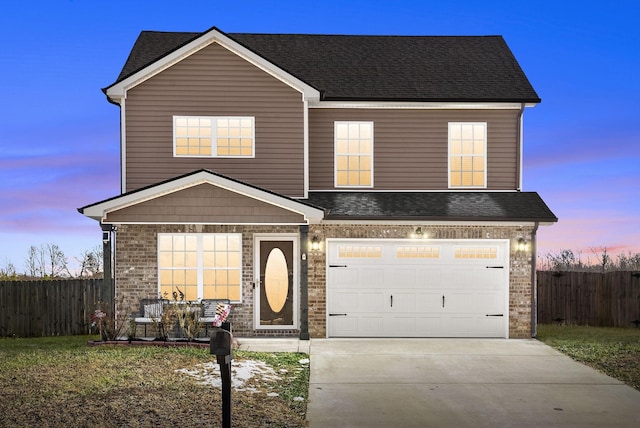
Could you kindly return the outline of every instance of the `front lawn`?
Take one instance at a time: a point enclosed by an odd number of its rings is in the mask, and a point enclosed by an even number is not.
[[[539,325],[537,338],[546,344],[551,346],[566,354],[575,360],[590,366],[635,388],[640,390],[640,329],[606,328],[601,327],[550,325]]]
[[[221,426],[221,391],[216,357],[203,348],[187,347],[178,348],[111,346],[107,345],[88,347],[86,342],[93,337],[72,336],[67,337],[22,339],[0,338],[0,426],[14,427],[49,426],[141,427],[154,426]],[[262,353],[236,351],[232,367],[243,372],[234,378],[232,393],[232,423],[234,427],[304,427],[309,374],[308,354]],[[243,381],[240,387],[235,386],[235,381]]]

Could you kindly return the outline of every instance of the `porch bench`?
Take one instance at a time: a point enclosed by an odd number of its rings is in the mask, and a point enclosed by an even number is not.
[[[147,298],[145,299],[141,299],[139,312],[133,314],[134,323],[137,331],[138,325],[144,325],[144,335],[146,338],[147,332],[147,326],[151,324],[157,324],[161,323],[163,311],[164,311],[164,305],[168,304],[168,300],[164,299],[151,299]]]
[[[229,299],[203,299],[201,302],[202,310],[202,314],[198,321],[205,327],[205,333],[208,337],[208,327],[220,327],[230,332],[231,332],[231,323],[229,318],[230,316],[232,307]]]

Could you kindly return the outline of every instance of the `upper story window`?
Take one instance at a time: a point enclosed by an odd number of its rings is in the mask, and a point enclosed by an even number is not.
[[[348,122],[336,121],[334,130],[335,142],[335,187],[373,187],[373,122]]]
[[[466,123],[449,123],[449,188],[486,188],[486,139],[487,123]]]
[[[254,157],[254,144],[255,138],[254,117],[225,117],[203,116],[174,116],[174,155],[178,157]]]
[[[183,233],[179,234],[158,234],[158,243],[159,290],[161,297],[171,299],[184,296],[184,300],[192,301],[202,299],[229,299],[236,302],[241,300],[242,256],[242,235],[237,233],[205,233],[196,234]]]

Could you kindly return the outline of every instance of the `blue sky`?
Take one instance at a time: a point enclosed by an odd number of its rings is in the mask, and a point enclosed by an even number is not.
[[[53,243],[62,248],[71,261],[82,252],[102,244],[98,224],[80,215],[76,208],[119,194],[119,108],[107,102],[100,89],[114,82],[140,30],[179,31],[203,31],[213,26],[228,32],[424,35],[503,35],[543,102],[525,113],[524,190],[537,191],[561,220],[554,226],[539,229],[539,255],[571,249],[590,257],[592,248],[607,247],[611,253],[640,252],[640,82],[640,6],[630,0],[607,2],[538,1],[534,2],[490,1],[305,1],[281,1],[43,0],[5,3],[0,19],[0,80],[2,84],[0,112],[0,269],[10,262],[22,273],[29,246]]]

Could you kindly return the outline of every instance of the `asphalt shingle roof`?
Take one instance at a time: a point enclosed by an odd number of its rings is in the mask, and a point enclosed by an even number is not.
[[[504,40],[501,36],[379,36],[229,33],[227,36],[321,92],[324,100],[433,101],[540,102],[539,98]],[[143,31],[137,39],[116,83],[151,64],[187,43],[207,33],[167,32]]]
[[[557,218],[536,192],[369,192],[309,192],[309,198],[301,201],[325,209],[327,220],[399,220],[452,221],[524,221],[557,222]]]

